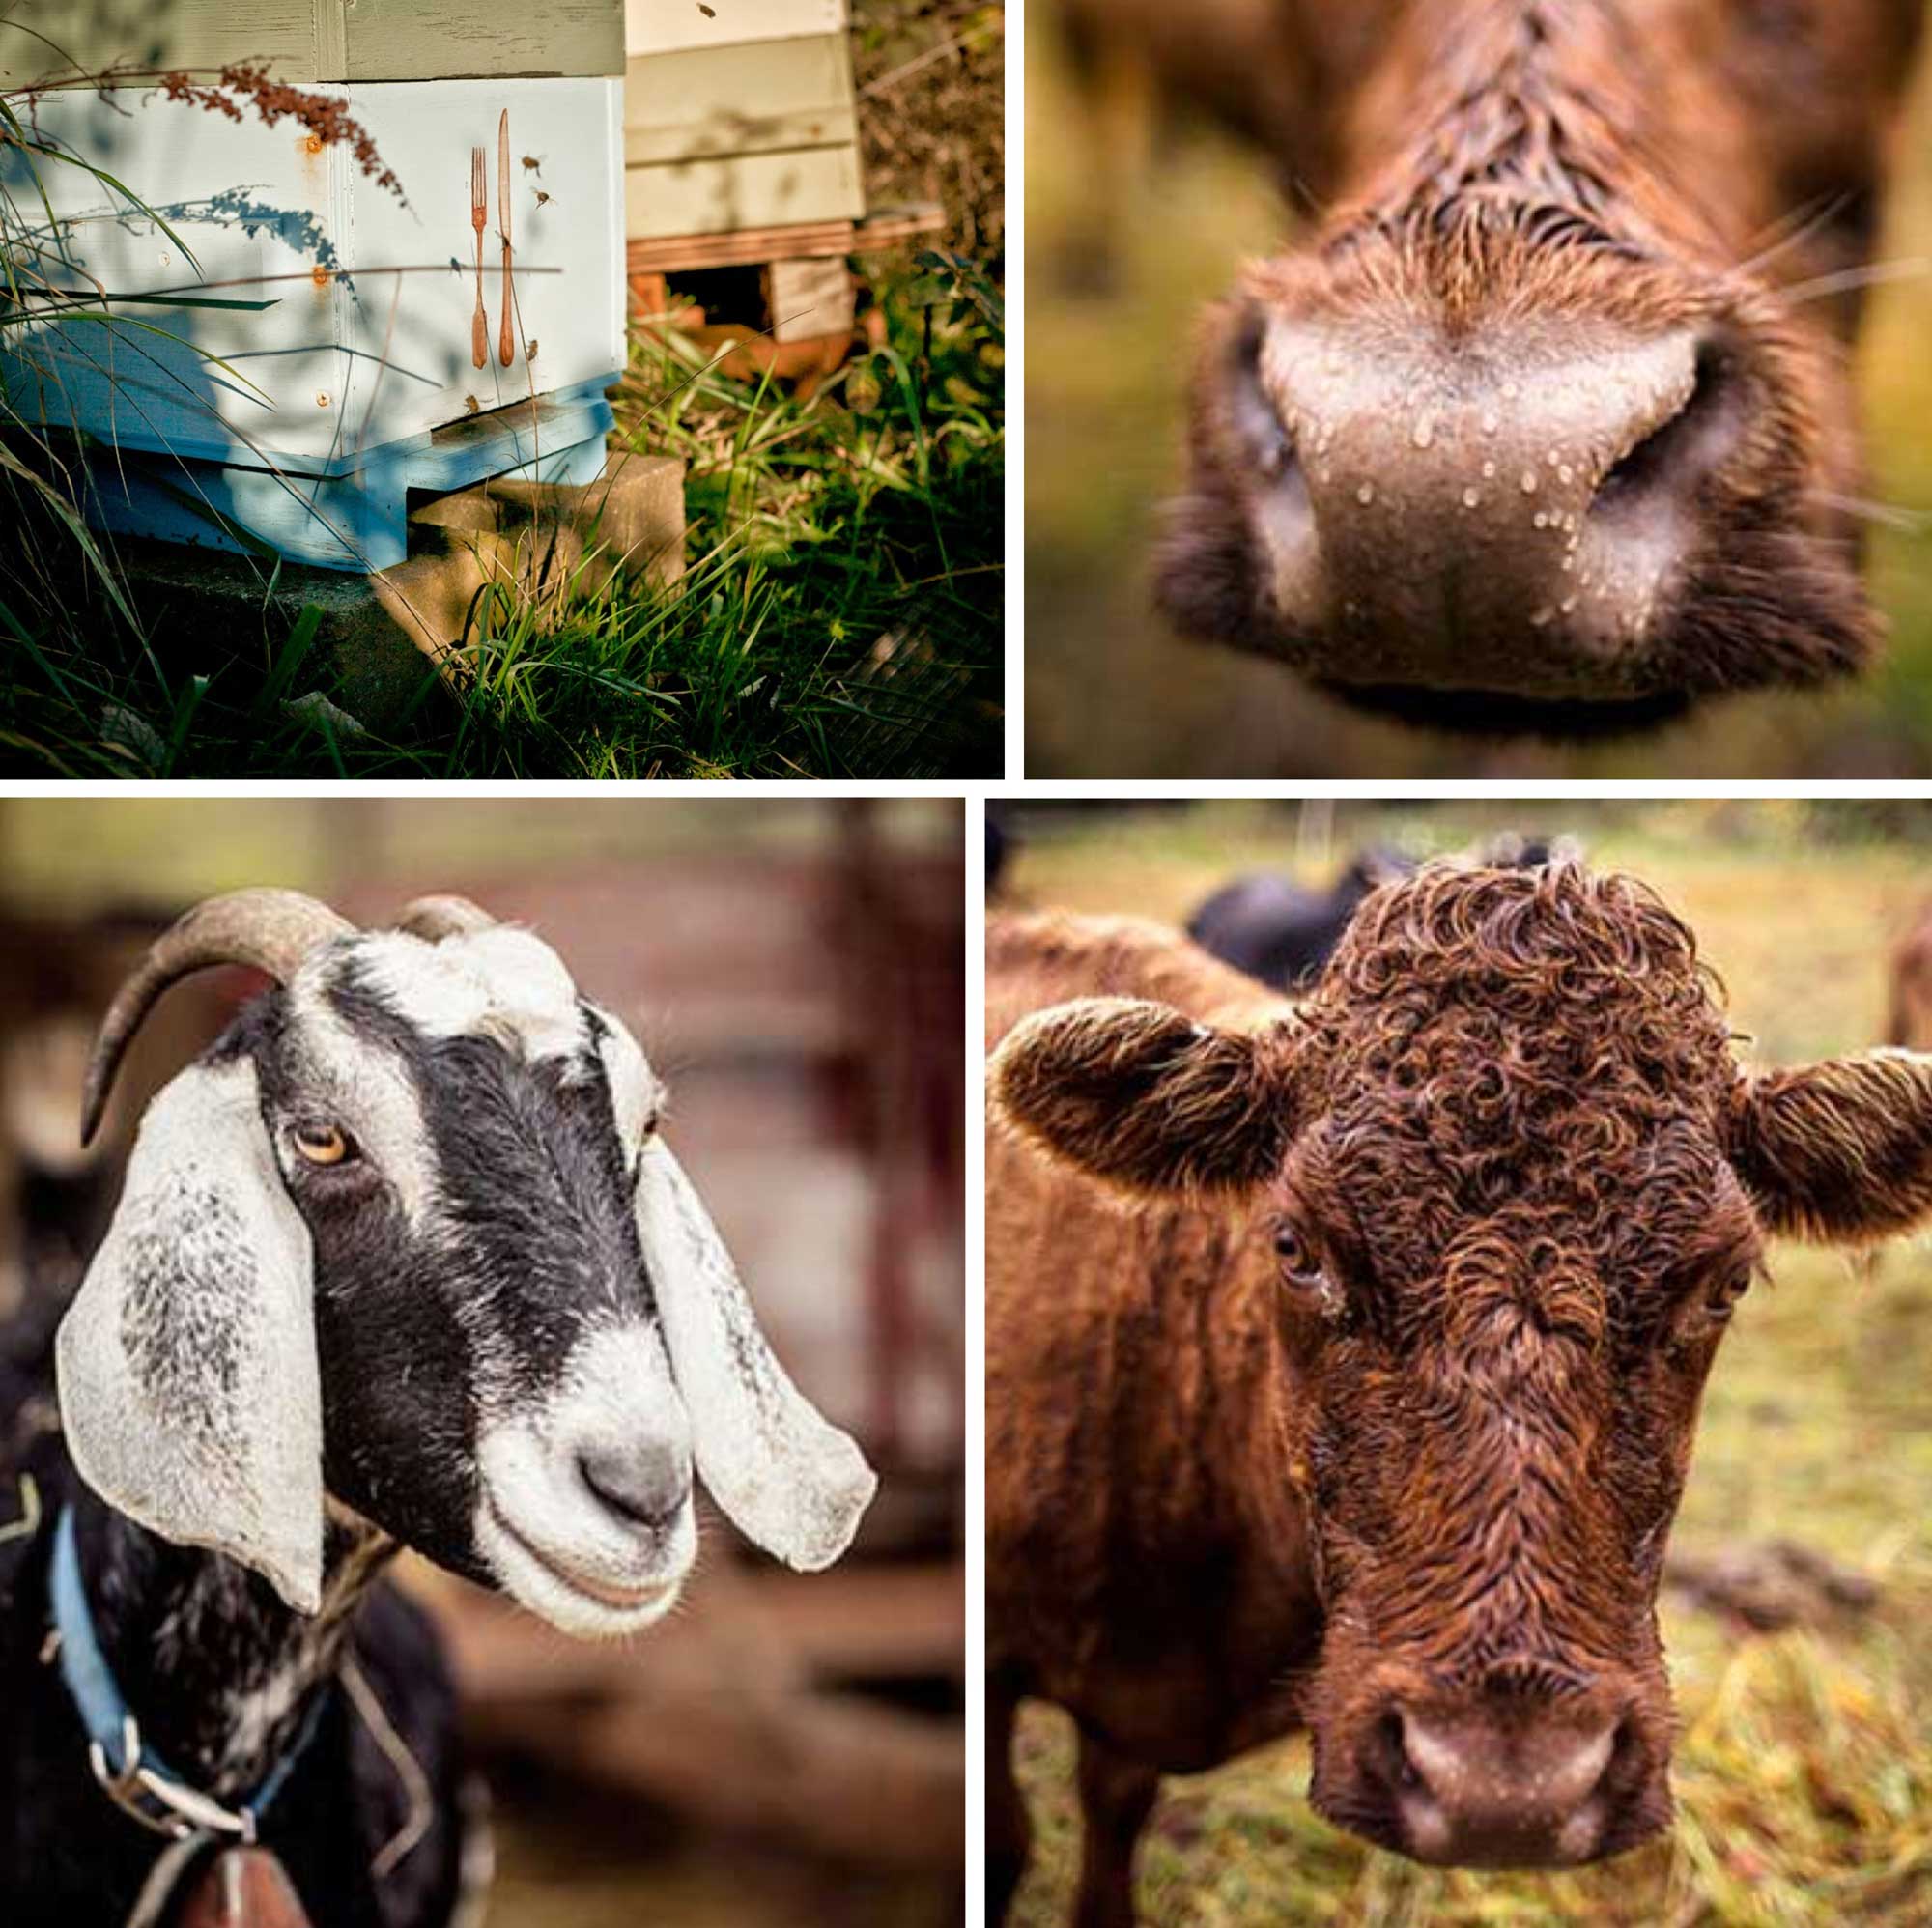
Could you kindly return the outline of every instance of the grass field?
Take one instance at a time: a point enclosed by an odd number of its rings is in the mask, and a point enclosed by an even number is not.
[[[1846,776],[1932,774],[1932,357],[1924,353],[1932,313],[1932,73],[1921,72],[1879,255],[1918,269],[1873,292],[1856,359],[1874,498],[1906,512],[1906,525],[1872,528],[1868,578],[1892,633],[1884,664],[1856,687],[1833,693],[1749,695],[1653,736],[1579,749],[1451,740],[1362,718],[1303,688],[1284,668],[1178,640],[1152,613],[1148,587],[1157,511],[1181,479],[1182,401],[1195,323],[1204,305],[1227,293],[1243,259],[1277,252],[1291,236],[1292,218],[1255,156],[1203,133],[1165,143],[1129,192],[1094,162],[1095,128],[1060,58],[1050,0],[1030,15],[1028,43],[1027,719],[1029,773],[1052,776]],[[1118,245],[1116,278],[1100,296],[1068,270],[1103,222]]]
[[[1001,756],[1003,562],[1004,377],[998,112],[1004,66],[1001,9],[932,0],[859,0],[852,38],[861,84],[880,83],[865,113],[873,191],[941,198],[952,220],[937,257],[897,256],[866,263],[889,327],[885,346],[849,363],[808,399],[726,377],[683,338],[634,333],[613,445],[688,463],[688,575],[674,591],[566,596],[557,607],[508,594],[477,610],[455,693],[427,678],[416,708],[385,739],[342,727],[339,715],[288,704],[311,689],[338,695],[311,621],[270,612],[241,634],[157,634],[109,543],[78,536],[68,505],[24,481],[0,443],[0,772],[61,776],[369,776],[492,777],[967,776],[994,773]],[[0,283],[33,233],[33,213],[0,200]]]
[[[1336,1923],[1357,1928],[1831,1928],[1839,1922],[1919,1928],[1932,1921],[1932,1249],[1894,1245],[1869,1278],[1838,1255],[1779,1244],[1769,1283],[1748,1294],[1717,1360],[1672,1559],[1783,1537],[1833,1557],[1878,1584],[1876,1608],[1804,1630],[1756,1636],[1666,1590],[1662,1615],[1682,1729],[1674,1773],[1679,1818],[1670,1836],[1606,1867],[1560,1877],[1443,1874],[1361,1847],[1315,1818],[1305,1802],[1307,1749],[1296,1740],[1166,1787],[1142,1854],[1140,1894],[1147,1920],[1163,1928]],[[1595,863],[1642,875],[1688,920],[1729,989],[1732,1020],[1762,1063],[1785,1062],[1874,1042],[1883,1022],[1887,942],[1932,891],[1932,842],[1899,843],[1839,805],[1831,842],[1816,841],[1818,816],[1804,805],[1548,806],[1440,810],[1337,808],[1334,849],[1390,837],[1422,851],[1459,848],[1504,826],[1579,836]],[[1019,901],[1183,918],[1218,880],[1258,864],[1295,870],[1296,817],[1280,808],[1228,806],[1129,820],[1030,815],[1012,887]],[[1032,1709],[1021,1730],[1020,1754],[1041,1845],[1013,1919],[1023,1928],[1060,1928],[1078,1857],[1069,1725],[1054,1711]],[[1313,882],[1334,865],[1318,842],[1298,866]]]

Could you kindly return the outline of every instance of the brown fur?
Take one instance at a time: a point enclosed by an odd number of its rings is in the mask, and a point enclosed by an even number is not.
[[[1304,0],[1282,18],[1343,108],[1312,115],[1294,162],[1326,208],[1310,246],[1252,268],[1206,330],[1193,406],[1192,478],[1161,556],[1160,595],[1174,621],[1195,635],[1278,657],[1353,699],[1443,725],[1584,732],[1646,723],[1715,692],[1769,683],[1808,685],[1858,669],[1871,658],[1877,633],[1859,580],[1858,449],[1843,351],[1859,311],[1855,293],[1825,302],[1801,287],[1868,260],[1889,136],[1924,10],[1914,0]],[[1276,599],[1278,506],[1322,458],[1264,346],[1281,326],[1375,350],[1377,340],[1474,345],[1492,359],[1587,355],[1602,339],[1649,341],[1688,327],[1702,344],[1691,400],[1639,441],[1591,451],[1589,514],[1602,513],[1613,482],[1641,503],[1665,472],[1690,477],[1666,503],[1692,519],[1688,539],[1627,646],[1554,646],[1571,616],[1532,630],[1527,604],[1486,605],[1466,584],[1497,562],[1475,547],[1478,517],[1396,525],[1388,569],[1440,581],[1457,610],[1427,624],[1385,620],[1358,571],[1321,592],[1319,617]],[[1341,569],[1343,523],[1331,504],[1316,516],[1327,569]],[[1506,524],[1504,576],[1535,544],[1525,514]]]
[[[1434,866],[1373,894],[1305,1004],[1266,995],[1154,924],[1050,917],[997,919],[988,931],[992,1123],[987,1156],[987,1556],[991,1894],[1000,1903],[1025,1858],[1024,1818],[999,1747],[1020,1695],[1058,1700],[1080,1723],[1087,1835],[1080,1921],[1130,1921],[1128,1863],[1159,1772],[1194,1771],[1301,1724],[1313,1734],[1316,1805],[1377,1842],[1408,1848],[1396,1800],[1376,1770],[1392,1703],[1453,1718],[1478,1708],[1530,1741],[1553,1721],[1619,1720],[1596,1855],[1627,1848],[1666,1819],[1670,1715],[1653,1604],[1706,1372],[1768,1229],[1864,1237],[1932,1214],[1932,1062],[1882,1055],[1758,1078],[1736,1065],[1718,989],[1685,926],[1641,885],[1560,865],[1532,873]],[[1232,1099],[1227,1067],[1248,1065],[1251,1102]],[[1301,1270],[1287,1276],[1275,1241],[1286,1226]],[[1194,1134],[1204,1078],[1211,1133]]]

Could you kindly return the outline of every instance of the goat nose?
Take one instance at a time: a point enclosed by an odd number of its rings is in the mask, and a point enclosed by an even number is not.
[[[1499,326],[1453,340],[1425,328],[1394,337],[1278,321],[1256,337],[1251,426],[1264,400],[1282,439],[1263,448],[1262,528],[1277,605],[1292,628],[1325,638],[1324,671],[1344,681],[1517,692],[1552,697],[1638,694],[1646,638],[1662,624],[1695,543],[1698,486],[1739,439],[1743,397],[1720,351],[1687,328],[1648,337],[1584,326]]]
[[[1410,1853],[1420,1860],[1466,1866],[1529,1866],[1568,1864],[1586,1860],[1601,1850],[1613,1816],[1605,1779],[1628,1725],[1618,1714],[1511,1715],[1427,1713],[1398,1705],[1386,1718],[1397,1798]]]
[[[668,1438],[635,1444],[592,1446],[580,1451],[577,1462],[585,1485],[608,1508],[627,1519],[658,1529],[670,1525],[690,1496],[693,1460],[686,1441]]]

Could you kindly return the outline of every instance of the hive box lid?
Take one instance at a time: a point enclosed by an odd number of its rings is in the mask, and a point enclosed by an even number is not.
[[[276,78],[294,84],[454,78],[620,76],[624,58],[624,0],[147,0],[138,7],[104,8],[99,0],[14,0],[0,25],[0,88],[11,89],[115,68],[212,71],[244,59],[265,58]],[[676,0],[649,0],[649,12],[670,12]]]
[[[625,9],[625,45],[631,57],[763,41],[797,39],[843,32],[848,20],[847,0],[710,0],[702,8],[694,0],[628,0]]]

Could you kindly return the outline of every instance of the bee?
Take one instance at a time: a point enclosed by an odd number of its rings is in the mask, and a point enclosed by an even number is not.
[[[472,393],[467,393],[464,398],[467,415],[474,416],[481,412],[480,403],[477,397]]]
[[[521,160],[522,167],[526,172],[540,173],[541,158],[526,155]]]
[[[707,18],[716,18],[715,10],[710,6],[703,3],[703,0],[697,0],[697,11]]]
[[[538,190],[535,196],[536,205],[540,208],[548,204],[552,198],[546,191]]]
[[[539,344],[536,339],[530,339],[526,345],[526,361],[533,362],[537,357]]]

